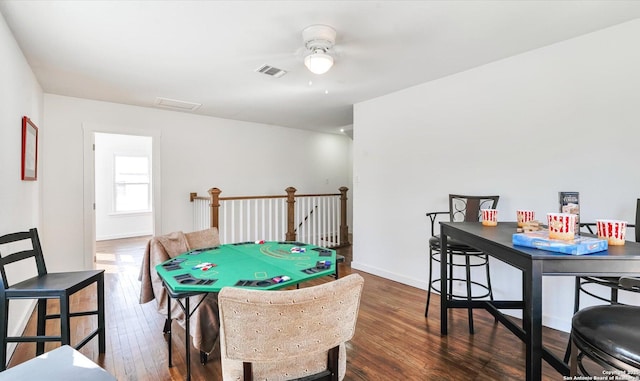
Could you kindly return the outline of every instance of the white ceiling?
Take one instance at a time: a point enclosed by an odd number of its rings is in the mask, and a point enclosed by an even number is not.
[[[640,17],[640,1],[526,1],[522,0],[484,1],[138,1],[0,0],[0,10],[45,92],[55,94],[127,104],[153,107],[157,96],[202,104],[194,113],[232,119],[329,132],[336,132],[353,124],[352,109],[353,104],[514,55]],[[309,72],[302,63],[302,29],[313,24],[328,24],[337,30],[335,66],[326,74],[318,76]],[[254,71],[264,63],[288,71],[282,78],[272,78]]]

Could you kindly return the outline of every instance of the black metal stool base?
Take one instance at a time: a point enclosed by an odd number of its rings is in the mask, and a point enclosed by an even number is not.
[[[488,255],[469,247],[467,251],[463,248],[458,248],[449,251],[449,273],[450,275],[448,288],[449,293],[446,297],[450,300],[456,299],[469,301],[490,298],[488,299],[493,300]],[[441,261],[440,257],[441,255],[439,244],[434,236],[430,241],[430,271],[428,283],[428,291],[424,317],[428,317],[431,292],[434,291],[441,294],[439,284],[441,279],[433,279],[433,264]],[[486,271],[486,284],[471,279],[471,269],[475,267],[484,267]],[[466,286],[466,294],[456,294],[453,290],[453,282],[463,282]],[[473,313],[471,308],[468,309],[469,330],[470,334],[474,334]],[[453,277],[453,268],[465,268],[465,278]],[[454,262],[454,258],[463,258],[465,263]],[[473,293],[474,288],[480,292]],[[476,262],[471,262],[474,257]]]

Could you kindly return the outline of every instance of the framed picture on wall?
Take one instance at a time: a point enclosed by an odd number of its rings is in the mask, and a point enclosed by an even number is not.
[[[22,161],[21,159],[22,167],[22,180],[33,181],[37,180],[37,164],[38,156],[37,158],[38,146],[38,128],[26,115],[22,119]]]

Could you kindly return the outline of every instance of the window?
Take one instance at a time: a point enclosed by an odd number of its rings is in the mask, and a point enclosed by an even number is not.
[[[150,211],[150,180],[149,157],[145,156],[124,156],[116,155],[114,163],[115,180],[114,203],[114,208],[115,212],[145,212]]]

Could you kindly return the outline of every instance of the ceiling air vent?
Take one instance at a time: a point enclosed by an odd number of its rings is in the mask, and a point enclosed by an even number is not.
[[[285,70],[279,69],[272,66],[264,64],[255,71],[263,74],[277,78],[281,77],[287,73]]]
[[[168,108],[176,110],[189,111],[194,111],[199,108],[202,104],[196,103],[183,101],[165,98],[157,97],[154,103],[158,106]]]

